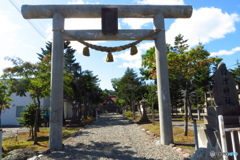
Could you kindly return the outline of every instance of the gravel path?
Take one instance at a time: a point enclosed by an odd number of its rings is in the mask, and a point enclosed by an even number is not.
[[[50,154],[45,155],[39,159],[43,160],[51,159],[63,160],[67,159],[68,160],[182,160],[185,158],[183,156],[169,146],[163,145],[155,145],[156,141],[154,140],[144,132],[141,129],[137,124],[131,124],[126,120],[122,120],[121,115],[111,114],[106,115],[101,115],[98,121],[93,122],[92,124],[83,130],[82,130],[76,135],[64,141],[65,148],[61,151],[54,151]]]

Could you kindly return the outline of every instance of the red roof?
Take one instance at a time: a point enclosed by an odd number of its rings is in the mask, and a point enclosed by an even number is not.
[[[116,96],[112,95],[110,96],[108,96],[108,98],[115,102],[116,102]]]

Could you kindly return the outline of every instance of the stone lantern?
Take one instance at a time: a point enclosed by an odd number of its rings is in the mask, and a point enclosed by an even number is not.
[[[138,123],[150,123],[150,120],[148,118],[145,107],[146,101],[144,98],[138,103],[140,104],[140,108],[142,108],[143,112],[142,116]]]

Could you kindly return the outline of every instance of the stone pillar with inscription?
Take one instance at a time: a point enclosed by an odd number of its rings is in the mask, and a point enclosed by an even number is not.
[[[221,141],[219,136],[218,115],[222,115],[224,116],[224,120],[225,128],[240,127],[239,119],[240,113],[240,108],[238,99],[238,95],[236,87],[236,84],[231,75],[227,69],[225,64],[224,63],[220,63],[216,71],[213,76],[213,82],[214,80],[213,89],[213,94],[215,105],[214,107],[208,107],[207,110],[207,116],[204,117],[204,123],[200,128],[198,133],[200,142],[203,145],[199,147],[203,147],[203,146],[207,148],[211,147],[215,147],[219,149],[219,151],[221,151],[220,146]],[[228,152],[232,152],[231,141],[230,133],[229,135],[227,132],[226,136],[228,144]],[[235,143],[237,147],[236,149],[239,150],[239,145],[237,135],[235,135]]]
[[[235,106],[239,106],[237,90],[236,89],[236,84],[235,82],[226,68],[226,66],[224,63],[220,63],[215,73],[213,78],[214,82],[213,89],[214,100],[217,107]]]

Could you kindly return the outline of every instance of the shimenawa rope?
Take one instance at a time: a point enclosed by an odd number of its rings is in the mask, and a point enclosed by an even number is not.
[[[163,29],[156,29],[151,33],[141,39],[131,43],[125,45],[114,47],[109,47],[94,45],[87,42],[83,40],[79,39],[63,30],[63,29],[54,28],[53,31],[59,31],[65,34],[71,38],[79,42],[87,47],[89,47],[89,48],[104,52],[118,52],[129,48],[136,45],[147,38],[159,32],[159,31],[163,31]]]

